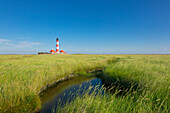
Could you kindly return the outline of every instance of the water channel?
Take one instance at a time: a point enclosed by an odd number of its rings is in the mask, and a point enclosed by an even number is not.
[[[92,93],[96,86],[98,90],[99,89],[100,89],[100,93],[104,93],[104,91],[102,87],[102,83],[101,79],[94,76],[76,76],[78,77],[74,77],[62,82],[61,82],[55,86],[49,88],[42,93],[40,97],[41,97],[41,101],[42,105],[41,113],[50,113],[58,106],[59,106],[63,107],[67,102],[71,102],[73,100],[78,96],[82,96],[89,88],[90,86],[91,88],[90,92],[91,91]],[[96,89],[95,91],[97,91]]]

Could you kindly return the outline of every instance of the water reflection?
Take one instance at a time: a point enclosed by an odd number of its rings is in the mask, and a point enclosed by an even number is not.
[[[55,107],[57,107],[59,104],[61,107],[63,106],[68,102],[70,102],[78,96],[82,96],[89,88],[90,87],[92,88],[90,93],[93,92],[94,88],[95,87],[97,86],[99,90],[102,86],[102,82],[100,78],[96,78],[93,76],[79,76],[67,80],[67,81],[62,82],[58,84],[57,85],[50,88],[44,92],[43,93],[41,96],[42,109],[41,112],[44,113],[51,113]],[[101,89],[100,92],[103,93],[104,91],[101,92]],[[96,89],[95,91],[97,91]]]

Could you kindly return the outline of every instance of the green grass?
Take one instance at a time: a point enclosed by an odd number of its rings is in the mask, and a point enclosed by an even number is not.
[[[170,113],[169,106],[170,98],[169,94],[170,86],[170,55],[119,55],[118,61],[111,64],[106,67],[104,71],[104,76],[102,76],[102,80],[108,85],[112,85],[112,91],[111,89],[112,94],[106,95],[97,94],[97,97],[95,94],[89,95],[88,92],[82,98],[77,98],[69,104],[69,103],[63,108],[58,107],[57,109],[54,109],[54,112],[75,112],[82,113],[82,112],[86,113],[90,112],[95,113],[101,112],[99,113],[130,112],[151,113],[159,112]]]
[[[40,99],[38,93],[40,92],[41,88],[55,81],[72,73],[76,74],[77,73],[83,74],[87,71],[94,70],[92,69],[104,68],[108,64],[107,60],[113,58],[113,55],[0,55],[0,112],[10,112],[14,113],[23,112],[32,112],[36,110],[41,107],[41,104]]]
[[[170,112],[169,108],[170,68],[170,55],[0,55],[0,112],[32,112],[36,110],[41,107],[40,98],[38,94],[40,92],[41,88],[51,83],[72,73],[76,74],[77,73],[84,74],[88,71],[95,69],[104,68],[104,75],[100,78],[108,85],[113,85],[114,87],[111,95],[98,95],[93,94],[89,96],[87,92],[82,98],[76,98],[72,103],[68,104],[63,108],[59,108],[55,111],[62,112],[104,112],[147,112]]]

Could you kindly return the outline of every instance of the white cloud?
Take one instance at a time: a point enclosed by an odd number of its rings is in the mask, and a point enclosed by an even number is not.
[[[169,48],[168,47],[164,47],[163,50],[169,50]]]
[[[4,39],[0,39],[0,43],[1,45],[5,45],[14,47],[19,48],[27,48],[25,47],[29,48],[27,47],[32,47],[36,45],[37,45],[41,44],[38,42],[34,42],[22,41],[18,43],[14,43],[13,41]]]
[[[0,44],[6,42],[10,42],[10,40],[4,39],[0,39]]]

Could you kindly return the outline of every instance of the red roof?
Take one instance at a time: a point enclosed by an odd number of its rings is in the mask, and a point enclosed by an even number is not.
[[[53,49],[49,52],[56,53]]]
[[[63,50],[61,50],[60,53],[65,53],[65,51]]]

